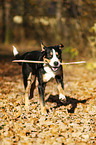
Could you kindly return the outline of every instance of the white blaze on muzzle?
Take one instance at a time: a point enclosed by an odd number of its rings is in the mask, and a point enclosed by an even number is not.
[[[49,63],[53,70],[54,71],[56,71],[60,65],[60,62],[57,56],[56,57],[56,52],[53,48],[52,50],[53,52],[53,56],[51,60],[50,59],[50,63]]]

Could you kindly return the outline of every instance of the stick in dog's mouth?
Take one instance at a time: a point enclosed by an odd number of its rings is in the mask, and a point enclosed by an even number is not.
[[[11,62],[16,62],[29,63],[49,63],[46,61],[34,61],[30,60],[32,61],[28,60],[14,60]],[[60,63],[60,65],[67,65],[78,64],[82,64],[87,62],[85,61],[77,61],[79,62],[74,62],[64,63]],[[55,67],[54,66],[54,68],[55,68]]]

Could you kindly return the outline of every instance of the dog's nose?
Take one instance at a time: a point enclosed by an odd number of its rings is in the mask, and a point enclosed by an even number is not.
[[[55,61],[54,64],[54,66],[58,66],[59,62],[58,64],[58,61]]]

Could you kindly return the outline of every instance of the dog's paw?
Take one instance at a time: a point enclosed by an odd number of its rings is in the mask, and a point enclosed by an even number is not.
[[[59,100],[63,103],[67,102],[66,101],[66,99],[65,94],[64,96],[61,92],[59,95]]]
[[[47,113],[46,107],[41,107],[41,113],[42,115],[46,115]]]

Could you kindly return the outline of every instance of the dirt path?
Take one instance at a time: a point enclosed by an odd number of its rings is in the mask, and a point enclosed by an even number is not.
[[[89,70],[84,66],[69,66],[65,68],[64,73],[65,90],[65,94],[67,98],[67,102],[63,105],[60,101],[59,102],[55,83],[54,88],[52,82],[47,85],[45,94],[46,98],[46,106],[48,110],[48,114],[45,116],[40,114],[40,106],[38,102],[38,90],[36,87],[34,94],[34,98],[30,100],[30,105],[28,115],[25,111],[24,106],[24,89],[22,81],[21,67],[17,64],[13,64],[7,60],[1,60],[0,67],[0,108],[1,106],[0,113],[0,144],[3,145],[7,144],[8,145],[43,145],[41,144],[48,145],[96,145],[96,135],[96,70]]]

